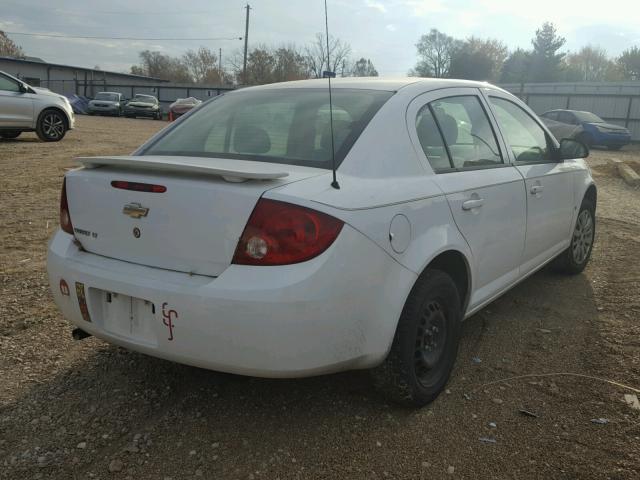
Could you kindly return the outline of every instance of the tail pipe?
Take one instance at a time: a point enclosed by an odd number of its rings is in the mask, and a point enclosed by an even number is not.
[[[85,331],[80,328],[77,328],[73,329],[72,334],[73,339],[78,340],[82,340],[84,339],[92,336],[91,334]]]

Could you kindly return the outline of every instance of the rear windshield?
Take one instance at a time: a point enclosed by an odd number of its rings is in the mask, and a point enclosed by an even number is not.
[[[173,155],[240,159],[327,168],[331,168],[331,140],[328,89],[271,89],[259,91],[240,91],[222,96],[204,105],[144,150],[143,155]],[[332,91],[335,158],[337,165],[343,160],[351,147],[374,115],[394,92],[372,90],[336,89]]]

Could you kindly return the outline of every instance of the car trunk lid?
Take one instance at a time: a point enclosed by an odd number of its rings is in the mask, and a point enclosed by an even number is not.
[[[201,275],[218,276],[228,267],[232,260],[238,240],[256,203],[266,190],[326,173],[325,169],[226,159],[178,157],[138,156],[134,157],[98,157],[77,159],[85,167],[68,173],[66,177],[67,199],[76,237],[89,252],[138,264]],[[165,188],[148,188],[143,185]]]

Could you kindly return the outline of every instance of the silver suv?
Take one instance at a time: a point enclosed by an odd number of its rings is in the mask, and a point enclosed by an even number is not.
[[[66,132],[74,127],[74,113],[67,98],[43,88],[32,87],[17,78],[0,71],[0,138],[7,139],[17,138],[24,131],[35,131],[40,139],[44,141],[59,141],[65,136]]]

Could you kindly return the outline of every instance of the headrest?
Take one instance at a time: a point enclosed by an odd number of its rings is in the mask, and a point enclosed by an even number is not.
[[[445,113],[440,113],[438,116],[438,120],[442,129],[445,139],[448,145],[452,145],[457,143],[458,135],[458,128],[456,120],[450,115]]]
[[[268,133],[262,128],[250,125],[240,127],[235,130],[233,138],[233,149],[240,154],[263,154],[268,152],[271,148],[271,142]]]

